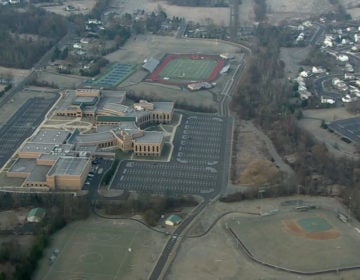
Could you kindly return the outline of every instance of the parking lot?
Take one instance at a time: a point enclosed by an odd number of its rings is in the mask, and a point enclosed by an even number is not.
[[[170,162],[130,161],[122,161],[113,180],[110,188],[133,191],[157,193],[199,194],[207,196],[212,196],[220,191],[227,181],[228,164],[229,156],[229,147],[228,142],[231,137],[231,120],[224,118],[198,114],[196,115],[184,115],[183,120],[176,133],[174,141],[175,148]]]
[[[25,139],[30,136],[33,132],[39,125],[48,111],[50,107],[55,101],[55,99],[48,99],[36,97],[30,99],[25,102],[9,120],[7,123],[0,128],[0,145],[2,148],[0,151],[0,166],[2,167],[11,156]]]

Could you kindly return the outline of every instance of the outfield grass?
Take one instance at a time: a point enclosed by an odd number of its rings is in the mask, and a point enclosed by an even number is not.
[[[177,58],[169,61],[159,74],[159,77],[164,78],[168,78],[172,80],[205,80],[209,78],[214,69],[217,65],[217,61],[209,59],[196,60],[184,57],[182,58]]]

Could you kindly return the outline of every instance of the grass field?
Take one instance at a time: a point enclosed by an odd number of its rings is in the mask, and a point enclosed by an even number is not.
[[[357,232],[352,228],[342,222],[338,219],[333,211],[317,209],[306,212],[299,212],[289,209],[285,210],[281,207],[279,213],[271,216],[261,217],[252,216],[235,218],[228,225],[256,258],[269,264],[295,270],[310,272],[329,269],[333,269],[355,265],[359,265],[360,253],[357,248],[360,246],[360,239]],[[290,229],[285,225],[290,221],[296,221],[300,227],[299,229],[306,233],[300,233]],[[311,235],[320,235],[315,238]]]
[[[202,60],[195,60],[188,58],[178,58],[170,61],[159,74],[159,77],[163,78],[167,77],[172,80],[206,80],[210,76],[217,64],[217,61],[213,60],[206,59]]]
[[[309,217],[311,218],[307,218],[301,219],[297,221],[298,223],[305,231],[310,232],[317,232],[326,231],[332,228],[330,224],[324,219],[317,217]]]
[[[220,71],[224,64],[224,61],[219,56],[213,55],[177,54],[169,54],[164,58],[153,72],[148,76],[146,80],[161,83],[178,85],[204,81],[211,81],[217,78]]]
[[[34,279],[53,280],[67,279],[68,280],[111,280],[127,279],[138,262],[139,257],[144,256],[143,250],[150,245],[147,235],[149,235],[148,231],[136,225],[130,227],[124,222],[116,220],[104,220],[96,218],[90,221],[83,221],[71,224],[57,234],[53,243],[42,261]],[[49,258],[55,249],[59,249],[60,252],[53,263],[54,264],[50,264]],[[142,269],[141,272],[147,274],[146,269]]]

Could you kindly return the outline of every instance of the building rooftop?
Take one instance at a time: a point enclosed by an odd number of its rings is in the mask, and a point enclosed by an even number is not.
[[[103,91],[99,102],[97,106],[98,108],[98,110],[102,110],[106,104],[114,103],[117,104],[122,104],[126,97],[126,92],[124,91],[115,91],[117,92],[111,91]]]
[[[70,135],[71,133],[67,131],[60,129],[40,129],[36,135],[31,138],[31,142],[44,143],[48,143],[60,144],[65,143],[65,142]]]
[[[27,142],[20,150],[20,152],[32,152],[45,153],[49,153],[54,149],[57,144],[53,143],[47,143],[31,142]]]
[[[144,63],[143,68],[150,72],[151,74],[154,71],[160,62],[160,61],[152,57],[150,58]]]
[[[119,123],[118,129],[122,130],[129,129],[134,129],[138,130],[139,129],[135,122],[130,121],[128,122],[123,122]]]
[[[9,172],[18,172],[27,173],[31,172],[36,165],[36,159],[20,158],[18,158],[11,167],[10,166]]]
[[[116,123],[131,121],[136,121],[136,116],[97,116],[97,121],[102,122],[112,122]]]
[[[35,165],[29,176],[26,178],[25,183],[26,181],[33,182],[46,182],[46,176],[51,168],[51,166],[41,165]]]
[[[27,218],[35,217],[42,218],[44,217],[46,213],[45,209],[41,208],[34,208],[30,210],[27,216]]]
[[[74,157],[60,157],[56,162],[51,168],[48,173],[48,176],[61,175],[77,175],[75,176],[81,175],[89,160],[88,158]]]
[[[154,106],[154,110],[152,111],[158,111],[168,113],[172,112],[174,108],[174,102],[153,102]]]
[[[130,113],[134,111],[133,109],[120,103],[104,103],[101,109],[99,107],[98,111],[100,110],[122,116],[126,114]]]
[[[180,216],[176,215],[171,215],[165,220],[168,221],[169,221],[175,224],[177,224],[181,222],[182,220],[182,218]]]
[[[164,135],[162,132],[149,131],[143,131],[143,136],[138,138],[135,138],[134,140],[136,144],[160,144],[162,141],[163,143]]]
[[[98,99],[96,96],[78,96],[74,98],[72,104],[76,105],[85,104],[87,106],[91,106],[95,105]]]
[[[93,153],[97,150],[97,146],[96,144],[90,145],[92,144],[85,145],[80,144],[76,145],[76,146],[75,150],[79,152],[86,152]]]
[[[109,131],[104,131],[106,132],[98,132],[94,133],[84,134],[77,135],[76,139],[76,143],[83,144],[93,144],[101,142],[110,141],[114,139],[114,138],[113,134]]]

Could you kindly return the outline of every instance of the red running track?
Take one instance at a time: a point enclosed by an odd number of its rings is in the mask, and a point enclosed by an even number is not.
[[[168,80],[165,80],[159,76],[159,75],[166,65],[172,60],[179,58],[189,58],[194,60],[209,59],[216,60],[217,64],[210,75],[207,79],[203,80],[195,81],[198,82],[209,82],[215,79],[216,79],[224,65],[224,60],[219,57],[219,56],[212,55],[178,54],[168,54],[160,63],[156,69],[146,78],[146,81],[153,82],[157,82],[166,84],[179,85],[189,84],[191,82],[189,81],[181,81],[177,82]]]

